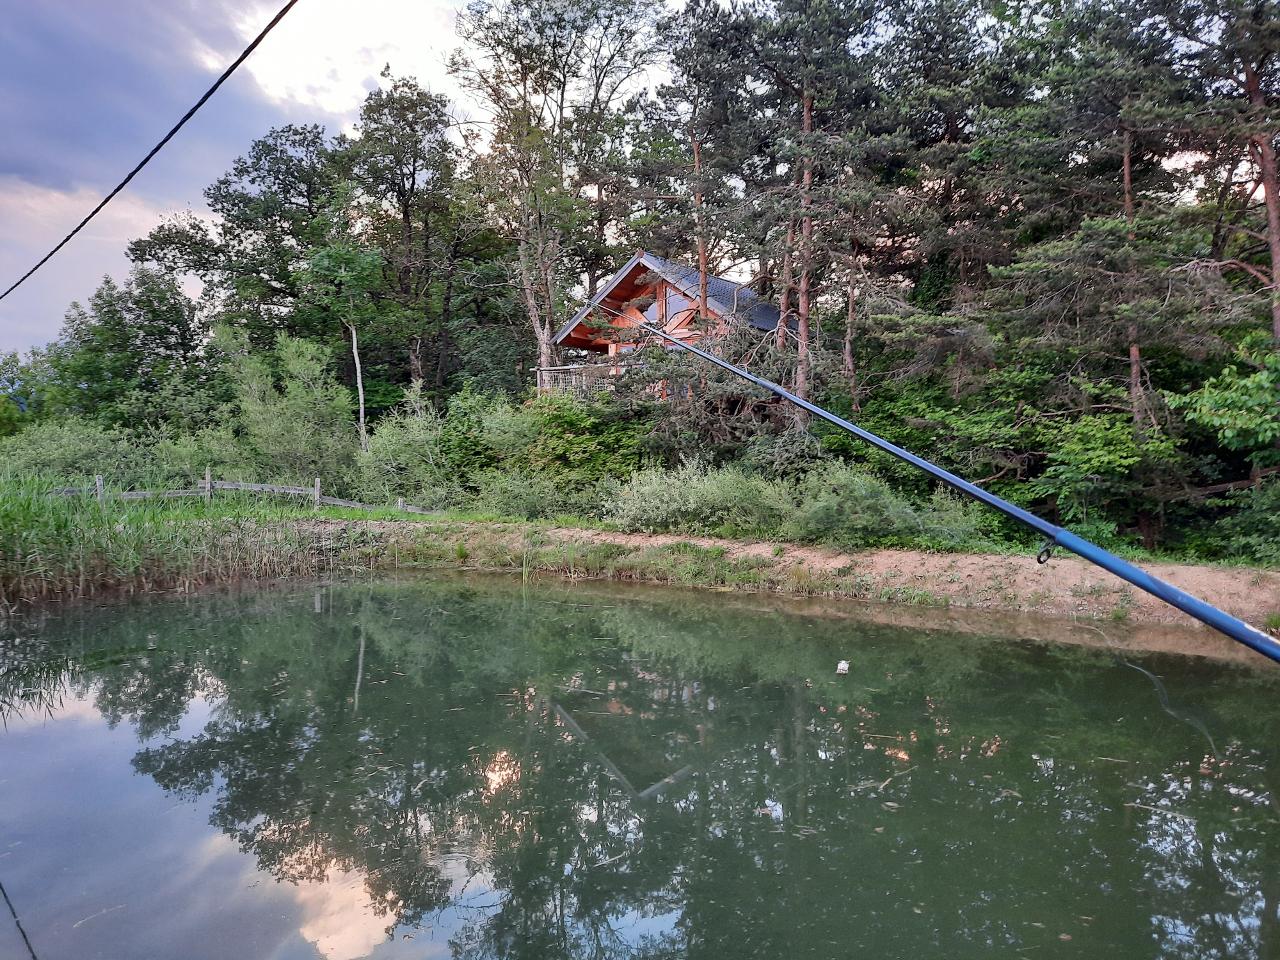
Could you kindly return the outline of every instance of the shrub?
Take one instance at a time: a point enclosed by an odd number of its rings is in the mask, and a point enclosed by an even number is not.
[[[835,464],[809,474],[798,489],[794,510],[782,533],[786,538],[804,542],[824,542],[843,549],[857,549],[875,546],[909,546],[930,549],[959,549],[972,545],[980,539],[973,507],[945,491],[936,492],[927,506],[916,506],[879,478],[851,465]]]
[[[91,482],[94,475],[103,475],[109,482],[125,485],[135,485],[150,473],[147,452],[131,441],[123,432],[83,419],[71,417],[35,423],[19,433],[0,440],[0,462],[13,474],[40,475],[70,484]]]
[[[877,477],[845,464],[831,464],[794,481],[765,479],[736,467],[711,468],[689,461],[676,470],[645,469],[620,486],[603,509],[604,518],[626,531],[672,531],[739,536],[772,536],[799,542],[824,543],[848,550],[879,546],[912,546],[927,549],[955,550],[978,545],[981,540],[975,514],[976,508],[941,490],[925,505],[915,505]]]
[[[319,476],[329,485],[342,485],[348,478],[358,446],[351,394],[334,377],[327,352],[318,344],[281,335],[271,355],[256,354],[236,356],[230,367],[235,389],[239,446],[244,464],[261,478],[295,483]]]
[[[622,478],[629,476],[639,467],[641,453],[653,425],[643,419],[625,416],[623,412],[605,403],[586,404],[565,395],[550,395],[537,398],[519,409],[529,425],[524,435],[531,440],[517,451],[500,449],[500,454],[508,464],[518,456],[519,465],[528,469],[568,475],[584,483],[607,477]],[[489,426],[491,437],[495,427]]]
[[[401,407],[383,419],[371,435],[368,450],[357,456],[356,475],[363,496],[389,501],[402,496],[421,507],[442,508],[457,504],[464,498],[460,477],[446,457],[443,440],[446,427],[446,419],[423,401],[419,390],[412,389]]]
[[[1226,501],[1235,507],[1234,511],[1215,524],[1199,544],[1205,554],[1216,559],[1242,560],[1280,567],[1280,480],[1274,480],[1231,495]]]
[[[601,479],[628,475],[636,466],[646,424],[627,421],[606,406],[584,404],[564,396],[545,397],[523,404],[466,390],[453,397],[443,415],[425,404],[418,389],[410,389],[401,407],[379,422],[370,439],[369,450],[357,458],[356,478],[368,495],[388,500],[401,495],[421,505],[441,507],[462,504],[510,516],[545,517],[571,510],[596,515],[600,503],[596,489]]]
[[[491,470],[481,475],[477,489],[469,505],[477,511],[526,520],[545,519],[568,514],[595,514],[599,508],[593,485],[584,490],[568,478],[541,473],[531,473],[519,471]]]
[[[777,529],[789,505],[779,485],[735,467],[709,468],[698,462],[686,462],[676,470],[646,469],[637,473],[618,488],[609,502],[604,505],[603,516],[622,529],[649,532],[677,530],[687,532],[732,535],[768,535]]]

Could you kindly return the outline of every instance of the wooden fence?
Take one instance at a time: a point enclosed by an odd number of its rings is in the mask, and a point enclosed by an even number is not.
[[[94,496],[100,503],[109,499],[128,500],[202,498],[207,503],[211,503],[217,490],[305,497],[311,500],[313,507],[332,506],[368,510],[390,509],[385,505],[378,505],[324,495],[321,488],[321,479],[317,477],[310,487],[231,481],[219,481],[212,479],[211,470],[206,469],[205,478],[194,488],[167,490],[106,491],[103,477],[97,474],[93,487],[70,487],[54,488],[51,492],[56,495],[73,496]],[[408,503],[399,497],[393,508],[401,512],[423,515],[433,515],[438,512]]]

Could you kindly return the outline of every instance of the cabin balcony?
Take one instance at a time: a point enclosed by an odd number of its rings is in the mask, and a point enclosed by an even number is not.
[[[537,388],[539,393],[566,393],[588,401],[601,393],[613,391],[615,379],[625,371],[626,365],[615,363],[598,363],[543,367],[537,368]]]

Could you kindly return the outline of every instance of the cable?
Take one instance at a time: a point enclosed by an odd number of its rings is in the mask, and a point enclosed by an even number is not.
[[[120,193],[147,164],[180,130],[249,56],[298,1],[289,0],[257,36],[217,79],[201,97],[127,175],[124,179],[107,194],[80,223],[23,275],[0,295],[0,300],[4,299],[37,271],[57,253],[101,211],[116,195]]]
[[[2,883],[0,883],[0,895],[8,907],[17,928],[32,960],[38,960],[37,956],[27,934],[11,901]]]
[[[755,375],[723,358],[676,338],[664,330],[632,321],[635,329],[641,330],[759,387],[943,482],[953,489],[1006,515],[1046,537],[1046,550],[1054,545],[1060,546],[1137,587],[1274,661],[1280,662],[1280,641],[1194,596],[1149,574],[1100,547],[998,496],[891,442],[800,397],[771,381]],[[621,313],[603,305],[601,294],[591,304],[621,317]]]

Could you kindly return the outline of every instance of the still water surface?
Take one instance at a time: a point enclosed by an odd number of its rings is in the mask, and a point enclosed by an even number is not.
[[[0,884],[0,958],[77,958],[648,958],[1280,957],[1280,674],[1244,666],[952,636],[801,615],[722,595],[452,578],[298,587],[73,612],[0,641]]]

